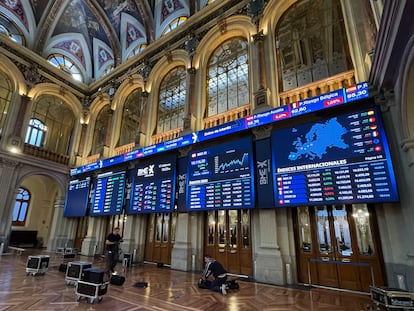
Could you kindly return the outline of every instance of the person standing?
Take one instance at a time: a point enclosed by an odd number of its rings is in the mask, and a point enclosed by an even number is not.
[[[118,257],[119,251],[119,244],[123,241],[122,238],[119,233],[120,232],[120,228],[119,227],[115,227],[112,232],[108,235],[105,242],[106,248],[107,265],[106,270],[108,274],[110,273],[114,273],[115,271],[115,267],[118,261],[119,255]]]
[[[207,285],[209,289],[217,292],[221,292],[224,296],[227,294],[226,286],[227,276],[227,272],[222,265],[222,264],[217,261],[209,255],[205,255],[204,259],[205,263],[205,267],[200,281]],[[214,278],[214,280],[210,282],[208,279],[212,275]]]

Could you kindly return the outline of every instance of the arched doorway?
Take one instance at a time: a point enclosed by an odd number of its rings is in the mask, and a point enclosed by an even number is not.
[[[302,283],[358,291],[369,291],[369,286],[374,284],[378,286],[384,285],[382,254],[380,246],[374,208],[363,204],[341,205],[309,207],[299,207],[294,210],[295,239],[298,258],[298,281]]]
[[[205,231],[204,254],[209,254],[223,264],[224,267],[231,273],[252,276],[253,272],[251,236],[251,211],[247,209],[243,210],[230,210],[208,211],[205,215]]]

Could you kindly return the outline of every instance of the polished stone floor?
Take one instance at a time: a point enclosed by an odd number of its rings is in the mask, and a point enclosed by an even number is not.
[[[0,256],[0,311],[23,310],[94,310],[127,311],[149,310],[153,311],[168,310],[203,310],[207,311],[228,310],[234,311],[241,310],[264,310],[285,311],[289,310],[304,311],[359,311],[370,310],[370,296],[362,294],[354,294],[331,290],[312,288],[289,288],[239,280],[240,289],[236,290],[229,290],[226,295],[198,288],[197,283],[200,275],[192,273],[172,270],[166,267],[160,268],[151,264],[139,264],[124,271],[120,263],[117,268],[119,273],[125,273],[126,281],[122,286],[108,285],[108,292],[102,296],[102,301],[93,303],[81,296],[80,302],[74,285],[67,285],[66,273],[60,272],[58,268],[62,260],[57,254],[50,254],[39,252],[30,255],[50,255],[50,262],[47,271],[43,274],[38,275],[26,274],[27,258],[30,253],[25,252],[21,255],[11,254]],[[74,260],[90,261],[93,267],[102,268],[105,262],[88,257],[78,257]],[[148,288],[138,288],[133,285],[137,282],[148,282]]]

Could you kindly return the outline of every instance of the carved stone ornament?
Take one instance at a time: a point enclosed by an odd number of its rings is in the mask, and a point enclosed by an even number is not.
[[[253,133],[256,139],[262,139],[270,137],[272,129],[272,126],[263,126],[261,127],[252,129],[252,133]]]

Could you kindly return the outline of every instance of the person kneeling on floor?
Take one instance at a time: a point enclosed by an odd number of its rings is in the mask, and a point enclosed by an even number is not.
[[[222,264],[217,261],[209,255],[205,255],[204,259],[205,263],[205,267],[201,278],[199,282],[199,288],[207,288],[216,292],[220,292],[224,295],[227,295],[226,284],[227,276],[227,272],[222,265]],[[212,275],[215,279],[211,281],[207,279]]]

